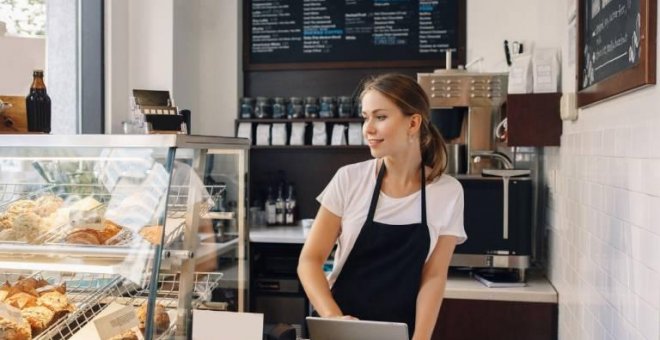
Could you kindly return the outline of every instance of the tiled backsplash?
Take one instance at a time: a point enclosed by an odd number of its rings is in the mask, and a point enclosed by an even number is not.
[[[617,122],[595,123],[594,117],[598,112],[591,111],[583,121],[568,129],[565,124],[560,148],[545,148],[543,154],[544,182],[547,194],[545,229],[547,234],[549,252],[548,273],[551,281],[559,292],[559,339],[607,339],[618,340],[637,339],[660,340],[660,136],[660,120],[635,113],[631,111],[619,113],[639,125],[617,127]]]

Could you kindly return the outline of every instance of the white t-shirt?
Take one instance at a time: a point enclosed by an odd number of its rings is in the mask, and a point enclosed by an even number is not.
[[[348,165],[339,169],[333,178],[317,199],[322,206],[341,218],[341,231],[338,239],[333,269],[328,278],[331,287],[338,276],[366,220],[373,192],[377,179],[377,158],[366,161]],[[440,236],[445,235],[452,235],[458,238],[457,244],[463,243],[467,238],[464,228],[463,213],[464,204],[462,186],[454,177],[443,175],[426,185],[426,208],[430,239],[430,247],[426,260],[428,260]],[[421,223],[421,189],[414,193],[402,198],[389,197],[381,191],[376,209],[374,218],[376,222],[393,225],[401,225],[415,223]]]

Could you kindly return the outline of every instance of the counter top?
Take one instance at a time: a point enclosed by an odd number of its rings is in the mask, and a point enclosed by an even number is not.
[[[523,287],[499,288],[489,288],[468,275],[467,273],[456,273],[452,272],[449,276],[445,292],[445,298],[454,299],[486,300],[497,301],[531,302],[548,303],[557,303],[558,300],[557,293],[554,288],[547,279],[539,275],[528,275],[527,286]],[[263,243],[304,244],[307,232],[300,226],[276,226],[272,227],[253,227],[250,231],[250,242]]]
[[[557,293],[552,285],[546,278],[535,275],[529,275],[527,282],[527,286],[523,287],[499,288],[489,288],[467,274],[457,274],[451,273],[448,280],[445,291],[445,298],[450,299],[459,299],[480,300],[503,301],[524,302],[557,303],[558,299]]]
[[[300,226],[272,226],[266,227],[261,226],[257,227],[252,227],[249,232],[250,238],[250,242],[261,243],[279,243],[298,244],[302,244],[305,242],[307,231]]]

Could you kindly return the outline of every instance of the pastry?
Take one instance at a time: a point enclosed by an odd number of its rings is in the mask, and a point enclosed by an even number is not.
[[[128,330],[121,334],[113,337],[108,340],[138,340],[138,338],[134,331],[130,330]]]
[[[7,209],[6,212],[7,213],[15,215],[24,213],[29,212],[33,212],[33,210],[36,206],[35,202],[31,200],[19,200],[10,204]]]
[[[12,228],[13,224],[13,215],[8,213],[0,213],[0,230],[4,230]]]
[[[74,306],[70,304],[66,295],[56,291],[53,291],[42,294],[37,300],[37,304],[40,306],[44,306],[48,308],[57,314],[59,313],[63,313],[65,314],[74,310]]]
[[[66,292],[66,284],[64,283],[58,286],[47,285],[37,288],[36,290],[39,295],[40,296],[45,294],[49,292],[58,292],[61,294],[65,294]]]
[[[33,307],[29,307],[21,310],[21,314],[25,320],[29,323],[33,335],[36,335],[40,333],[50,325],[54,320],[55,315],[53,311],[43,306],[37,306]]]
[[[67,235],[65,240],[67,243],[76,244],[97,245],[101,245],[100,236],[100,232],[97,230],[89,228],[85,228],[83,229],[77,229],[73,231]]]
[[[14,241],[17,239],[17,235],[15,230],[13,229],[5,229],[1,231],[0,232],[0,240],[3,241]]]
[[[118,233],[122,231],[122,228],[116,224],[108,220],[104,220],[103,223],[103,229],[99,232],[100,236],[100,237],[99,241],[103,244],[104,244],[113,237],[117,235]]]
[[[17,214],[13,219],[13,225],[12,229],[16,232],[17,240],[24,240],[31,243],[36,241],[40,237],[42,236],[45,231],[42,227],[41,217],[33,212],[24,212],[26,213]]]
[[[5,299],[8,295],[11,288],[11,285],[8,283],[10,282],[6,282],[1,286],[0,287],[0,302],[5,300]]]
[[[170,321],[169,316],[166,311],[164,306],[156,302],[155,309],[154,318],[155,332],[158,334],[166,331],[170,326]],[[140,330],[144,332],[146,328],[147,310],[147,305],[146,303],[138,308],[137,315],[140,322],[139,326]]]
[[[163,227],[159,225],[154,225],[156,226],[150,226],[142,228],[139,232],[140,236],[141,236],[146,240],[151,243],[155,245],[160,244],[162,232],[163,232]]]
[[[0,339],[7,340],[28,340],[32,339],[30,327],[28,323],[25,320],[21,319],[19,323],[6,319],[0,318]]]
[[[35,202],[36,207],[32,210],[36,213],[42,217],[46,217],[50,215],[59,209],[63,205],[63,201],[61,198],[51,194],[45,195],[38,198]]]
[[[10,293],[4,301],[4,303],[19,309],[36,306],[37,304],[37,297],[33,295],[24,292],[20,292],[13,294]]]

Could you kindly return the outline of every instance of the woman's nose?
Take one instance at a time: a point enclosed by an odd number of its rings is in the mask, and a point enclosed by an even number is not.
[[[372,120],[365,120],[363,124],[363,133],[366,135],[375,132],[375,130],[374,125]]]

